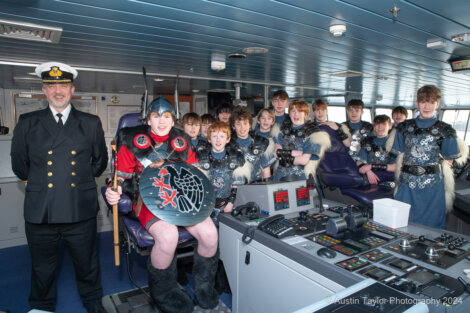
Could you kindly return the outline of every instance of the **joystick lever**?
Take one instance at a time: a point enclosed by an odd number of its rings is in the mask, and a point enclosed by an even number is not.
[[[434,247],[432,246],[427,248],[425,252],[426,255],[430,258],[438,257],[439,256],[439,252],[444,251],[450,250],[454,250],[455,248],[455,246],[451,244],[450,245],[439,248]]]
[[[402,248],[410,248],[412,243],[419,241],[423,242],[425,241],[425,237],[422,235],[417,238],[411,240],[407,238],[401,239],[399,245]]]
[[[301,221],[306,221],[308,216],[308,212],[304,211],[300,211],[299,214],[298,220],[299,219]]]

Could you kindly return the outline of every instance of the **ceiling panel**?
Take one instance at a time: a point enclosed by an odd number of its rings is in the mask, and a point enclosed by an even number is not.
[[[168,1],[146,0],[94,0],[60,1],[32,0],[10,1],[0,0],[0,19],[40,24],[63,28],[61,40],[57,45],[0,38],[0,87],[38,89],[41,85],[14,78],[27,77],[37,63],[52,60],[65,62],[80,68],[80,74],[75,86],[80,91],[141,93],[143,87],[142,66],[146,67],[153,92],[172,93],[176,75],[180,77],[180,94],[191,94],[195,88],[201,93],[216,89],[234,90],[233,83],[243,82],[241,93],[244,98],[264,96],[264,86],[270,86],[269,91],[285,88],[294,97],[362,97],[367,105],[413,105],[416,89],[425,84],[437,84],[444,92],[443,104],[470,106],[470,75],[466,73],[452,73],[447,60],[454,57],[470,55],[469,43],[455,43],[450,40],[453,35],[470,31],[470,2],[463,0],[452,1],[452,5],[438,0],[347,0],[343,1],[327,0],[306,1],[302,0],[246,0]],[[268,54],[250,55],[240,60],[226,58],[226,69],[218,72],[209,69],[212,53],[241,53],[243,48],[257,46],[269,49]],[[348,28],[344,36],[334,37],[328,31],[329,25],[343,23]],[[360,71],[364,74],[359,77],[333,77],[327,73],[346,70]],[[427,39],[439,38],[447,42],[445,47],[433,50],[426,47]],[[395,5],[399,10],[395,18],[390,11]],[[156,76],[167,78],[162,82],[152,81]]]

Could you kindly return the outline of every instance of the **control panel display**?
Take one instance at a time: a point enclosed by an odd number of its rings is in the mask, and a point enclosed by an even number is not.
[[[290,208],[289,207],[289,201],[288,190],[278,190],[273,193],[274,199],[274,207],[276,211],[286,209]]]
[[[310,198],[309,189],[307,188],[297,188],[296,190],[296,194],[297,206],[302,206],[311,204],[310,203]]]

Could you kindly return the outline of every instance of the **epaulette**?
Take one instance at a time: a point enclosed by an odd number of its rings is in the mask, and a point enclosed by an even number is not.
[[[374,131],[373,130],[373,124],[370,124],[372,123],[366,121],[362,121],[362,127],[367,129],[370,132]]]
[[[319,127],[314,123],[306,123],[304,126],[304,131],[307,136],[311,135],[312,133],[320,131]]]
[[[239,150],[230,146],[226,146],[226,152],[229,158],[229,168],[233,169],[233,168],[241,166],[243,166],[245,162],[244,154]]]
[[[265,137],[261,136],[257,134],[253,134],[252,136],[253,142],[253,147],[254,149],[258,149],[260,152],[264,152],[267,148],[269,145],[269,139]]]
[[[435,125],[437,126],[443,138],[456,138],[457,136],[455,129],[449,124],[441,121],[438,121]]]
[[[137,125],[139,126],[127,127],[122,128],[118,131],[117,140],[117,151],[123,145],[127,146],[133,141],[135,136],[141,133],[146,134],[150,133],[149,132],[149,126],[147,125]]]

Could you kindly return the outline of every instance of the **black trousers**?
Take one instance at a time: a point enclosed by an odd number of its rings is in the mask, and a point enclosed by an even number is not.
[[[96,217],[92,219],[75,223],[53,224],[39,224],[25,223],[25,229],[29,248],[32,260],[32,267],[31,290],[29,300],[31,308],[49,311],[54,311],[55,307],[56,293],[56,272],[59,261],[59,251],[61,240],[65,241],[68,249],[73,261],[78,289],[79,293],[84,304],[101,301],[102,295],[102,289],[100,277],[98,252],[97,249],[97,226]]]

